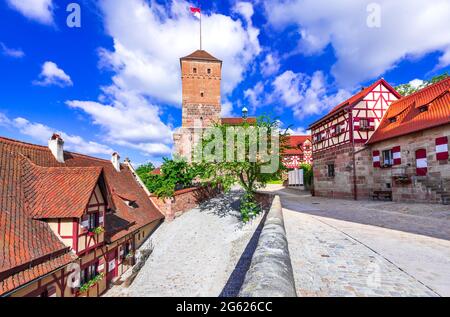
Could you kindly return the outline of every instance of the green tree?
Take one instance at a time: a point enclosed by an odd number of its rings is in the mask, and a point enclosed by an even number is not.
[[[259,208],[255,200],[255,193],[257,189],[263,187],[271,180],[280,178],[284,169],[280,155],[286,146],[287,142],[287,136],[286,132],[279,134],[279,150],[275,147],[271,136],[273,131],[278,133],[278,122],[270,119],[268,116],[262,116],[254,123],[244,122],[239,125],[231,127],[227,125],[217,124],[213,127],[216,134],[210,137],[206,136],[200,145],[203,153],[211,152],[211,156],[206,156],[202,157],[202,161],[198,166],[199,173],[203,181],[221,185],[225,190],[229,190],[232,185],[238,184],[244,189],[245,193],[241,201],[241,212],[242,218],[245,222],[260,212]],[[264,140],[267,145],[267,155],[250,151],[255,145],[254,139],[259,140]],[[233,144],[227,144],[227,142],[217,143],[217,138],[227,140],[227,131],[230,127],[245,133],[235,134]],[[276,165],[275,169],[267,168],[272,164]],[[256,138],[251,138],[252,133],[256,133]],[[267,131],[267,133],[259,133],[263,130]],[[228,159],[231,157],[235,158],[232,160]],[[220,145],[215,147],[212,144]]]
[[[449,75],[446,71],[445,73],[438,75],[435,76],[428,80],[424,80],[423,83],[418,86],[413,86],[409,83],[399,85],[395,87],[396,91],[402,95],[403,96],[407,96],[420,90],[428,86],[438,82],[449,77]]]
[[[163,158],[163,163],[160,169],[160,174],[153,174],[147,168],[137,169],[136,171],[150,192],[161,198],[166,198],[173,197],[176,190],[187,188],[193,186],[193,180],[198,176],[197,167],[189,164],[184,160],[172,160],[167,158]]]
[[[154,167],[153,163],[150,162],[142,165],[141,165],[136,169],[136,173],[140,176],[142,175],[151,173],[155,168],[155,165]]]

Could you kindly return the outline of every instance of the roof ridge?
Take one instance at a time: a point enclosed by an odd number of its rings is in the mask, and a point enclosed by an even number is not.
[[[26,146],[32,148],[36,148],[50,151],[48,147],[44,145],[35,144],[33,143],[27,142],[20,140],[0,136],[0,142],[5,141],[8,143],[11,143]],[[83,154],[76,152],[68,151],[64,150],[64,153],[87,158],[96,160],[104,162],[109,162],[109,160]]]

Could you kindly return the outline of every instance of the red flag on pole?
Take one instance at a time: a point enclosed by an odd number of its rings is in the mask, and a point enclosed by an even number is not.
[[[190,10],[197,19],[200,19],[201,13],[201,12],[200,8],[192,7],[190,7]]]

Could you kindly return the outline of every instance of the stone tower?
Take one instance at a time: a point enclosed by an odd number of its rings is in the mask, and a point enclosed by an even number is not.
[[[200,125],[205,128],[220,120],[221,108],[221,77],[222,61],[214,57],[204,50],[197,50],[191,54],[180,59],[182,86],[182,126],[174,135],[175,154],[181,155],[191,161],[192,148],[196,142],[193,138],[193,128]]]

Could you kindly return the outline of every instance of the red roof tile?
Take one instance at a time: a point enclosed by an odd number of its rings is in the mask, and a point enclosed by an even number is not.
[[[391,92],[398,98],[402,97],[393,87],[382,78],[365,88],[364,88],[354,95],[348,99],[336,106],[326,115],[310,125],[311,128],[324,120],[345,109],[348,107],[352,107],[367,96],[368,94],[380,84],[382,84]]]
[[[42,276],[62,268],[63,267],[75,260],[76,256],[70,253],[66,253],[62,255],[51,259],[47,261],[31,267],[17,273],[9,276],[4,279],[0,280],[0,296],[5,294],[13,290]]]
[[[450,77],[446,79],[425,88],[413,94],[393,103],[389,108],[378,128],[367,143],[370,144],[392,138],[419,131],[441,125],[450,123]],[[422,106],[428,106],[428,110],[423,112],[419,111]],[[395,120],[395,122],[390,121]]]
[[[25,195],[26,202],[29,204],[31,214],[35,219],[76,218],[80,218],[84,213],[97,183],[102,172],[102,167],[49,167],[45,168],[36,165],[24,158],[23,162],[26,173],[26,178],[24,179]]]
[[[250,124],[255,124],[257,121],[258,120],[254,117],[249,117],[245,119],[241,117],[237,117],[231,118],[231,117],[229,118],[221,118],[221,123],[225,125],[239,125],[245,122],[249,123]]]
[[[186,56],[181,58],[181,60],[200,60],[213,61],[222,62],[222,61],[216,58],[209,53],[204,50],[197,50],[192,53]]]
[[[311,139],[310,135],[293,135],[288,137],[288,144],[289,148],[283,151],[285,152],[282,152],[286,155],[298,155],[303,153],[303,143],[307,140],[311,140]]]
[[[129,207],[118,195],[111,195],[107,201],[114,212],[106,214],[105,225],[107,240],[114,241],[146,225],[164,218],[135,179],[127,165],[121,165],[121,172],[117,172],[110,161],[64,151],[65,164],[58,163],[47,147],[30,144],[0,137],[0,276],[2,280],[8,277],[20,267],[40,265],[39,260],[63,252],[68,249],[51,230],[46,222],[36,219],[41,218],[58,216],[78,215],[101,174],[110,193],[117,193],[124,197],[133,197],[136,203]],[[48,268],[44,265],[35,269],[43,272]],[[63,210],[69,205],[74,206],[72,211]],[[21,283],[15,279],[15,288]],[[64,202],[63,196],[69,201]]]

